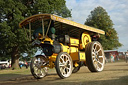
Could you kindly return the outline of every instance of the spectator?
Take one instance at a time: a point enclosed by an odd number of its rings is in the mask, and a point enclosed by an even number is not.
[[[110,53],[111,61],[112,62],[114,62],[114,55],[113,57],[112,53]]]
[[[126,62],[127,64],[128,58],[128,49],[125,56]]]
[[[8,68],[11,68],[11,64],[9,64]]]
[[[25,65],[26,69],[28,69],[28,65],[27,61],[25,61]]]
[[[116,58],[118,62],[119,60],[119,56],[117,54]]]
[[[23,65],[21,64],[19,64],[19,65],[19,66],[21,70]]]

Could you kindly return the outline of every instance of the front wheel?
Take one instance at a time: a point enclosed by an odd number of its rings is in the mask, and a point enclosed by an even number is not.
[[[56,59],[55,64],[56,71],[60,78],[64,79],[65,78],[69,77],[71,75],[72,71],[73,64],[72,59],[69,54],[65,52],[60,52],[62,53],[59,53]]]
[[[103,70],[104,69],[105,59],[104,52],[102,47],[100,43],[96,41],[92,42],[91,42],[86,45],[85,53],[86,55],[86,62],[88,69],[92,72],[99,72]]]
[[[46,76],[48,68],[46,67],[45,67],[47,63],[45,56],[41,55],[39,55],[35,56],[31,61],[30,68],[32,74],[36,79],[40,79]]]

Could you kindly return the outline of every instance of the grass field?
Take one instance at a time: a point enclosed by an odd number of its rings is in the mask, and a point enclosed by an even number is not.
[[[55,69],[50,69],[48,75],[44,78],[39,80],[35,79],[34,78],[31,74],[29,67],[27,70],[24,66],[22,69],[12,70],[10,69],[0,70],[0,85],[128,85],[128,63],[124,62],[115,62],[113,63],[107,63],[105,66],[104,70],[101,72],[95,73],[91,73],[88,69],[88,68],[84,66],[82,67],[81,68],[79,72],[73,74],[68,78],[64,79],[60,79],[58,75],[56,73]]]
[[[27,69],[23,67],[22,69],[13,70],[9,69],[0,70],[0,81],[12,79],[22,76],[26,75],[30,75],[31,74],[29,69]]]

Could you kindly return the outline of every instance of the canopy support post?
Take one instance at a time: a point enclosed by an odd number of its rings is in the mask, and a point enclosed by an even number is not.
[[[25,27],[23,27],[23,28],[28,39],[29,39],[29,36],[26,31]]]
[[[45,38],[47,36],[51,23],[52,19],[51,21],[51,18],[47,29],[46,35]]]
[[[29,36],[31,42],[31,22],[29,22]]]
[[[44,37],[44,21],[42,17],[42,27],[43,39]]]

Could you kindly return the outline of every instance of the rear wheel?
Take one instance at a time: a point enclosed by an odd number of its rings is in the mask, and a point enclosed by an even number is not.
[[[81,66],[82,66],[82,62],[78,62],[79,66],[76,67],[74,66],[72,73],[75,73],[79,71]]]
[[[105,59],[104,52],[102,47],[100,43],[96,41],[92,42],[91,42],[86,45],[85,54],[86,52],[86,63],[88,67],[88,69],[92,72],[99,72],[103,70],[104,69]]]
[[[32,74],[36,79],[40,79],[46,76],[48,69],[48,68],[44,66],[48,63],[45,62],[47,62],[45,56],[41,55],[38,55],[36,56],[31,60],[30,69]]]
[[[62,53],[59,53],[56,59],[55,65],[56,71],[60,78],[64,79],[65,78],[69,77],[71,75],[72,71],[72,65],[73,67],[72,59],[69,54],[65,52],[60,52]]]

